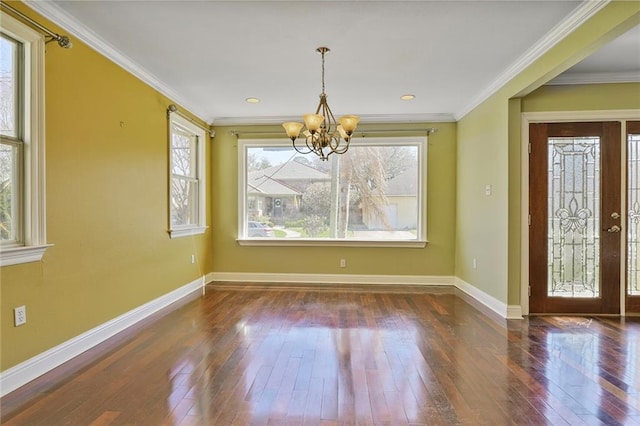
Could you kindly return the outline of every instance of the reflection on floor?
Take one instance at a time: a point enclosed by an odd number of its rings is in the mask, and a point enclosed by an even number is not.
[[[249,286],[208,287],[205,296],[197,297],[118,336],[2,399],[2,425],[175,424],[227,425],[378,424],[478,425],[527,424],[640,424],[640,319],[540,317],[517,321],[498,321],[481,313],[455,294],[427,289],[394,292],[353,289],[258,288]]]

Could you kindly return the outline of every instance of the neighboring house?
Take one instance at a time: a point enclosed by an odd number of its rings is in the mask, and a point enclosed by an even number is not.
[[[329,182],[331,178],[328,174],[296,161],[289,161],[279,165],[248,173],[247,180],[248,205],[249,215],[251,219],[267,216],[275,223],[279,223],[283,218],[299,211],[301,203],[302,194],[311,184],[319,182]]]
[[[393,229],[399,230],[406,229],[408,230],[417,228],[417,219],[416,212],[418,208],[417,204],[418,200],[417,193],[418,187],[417,172],[416,168],[410,168],[402,173],[387,181],[386,195],[387,197],[387,203],[385,207],[386,219],[387,224]],[[373,211],[363,206],[363,222],[369,230],[373,230],[386,229],[385,221]]]

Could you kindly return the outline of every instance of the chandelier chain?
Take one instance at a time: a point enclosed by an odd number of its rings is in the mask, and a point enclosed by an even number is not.
[[[322,58],[322,94],[325,94],[325,52],[323,51],[321,52]]]

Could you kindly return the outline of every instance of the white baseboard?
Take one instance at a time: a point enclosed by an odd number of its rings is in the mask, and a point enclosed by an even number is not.
[[[401,285],[449,286],[454,284],[454,276],[427,276],[405,275],[367,275],[345,274],[300,274],[278,273],[246,273],[224,272],[213,272],[206,275],[207,282],[236,282],[259,283],[305,283],[332,284]]]
[[[520,305],[508,305],[501,301],[486,293],[474,286],[457,277],[454,280],[455,287],[473,298],[489,309],[493,311],[503,318],[508,319],[522,319],[522,310]]]
[[[194,292],[200,290],[206,283],[204,276],[190,283],[162,296],[96,327],[19,364],[0,373],[0,396],[3,396],[55,368],[67,361],[82,353],[167,306]]]
[[[206,275],[206,282],[229,282],[293,284],[297,283],[312,284],[340,284],[393,285],[454,286],[479,302],[505,319],[522,319],[522,310],[520,305],[508,305],[498,300],[472,285],[456,277],[450,276],[382,275],[329,274],[298,274],[276,273],[246,273],[224,272],[213,272]]]
[[[507,305],[507,310],[506,319],[523,319],[523,311],[521,305]]]

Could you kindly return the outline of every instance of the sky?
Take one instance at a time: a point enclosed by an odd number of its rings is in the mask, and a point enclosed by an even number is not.
[[[253,147],[249,148],[248,153],[256,155],[257,158],[264,158],[268,160],[270,164],[274,165],[278,165],[286,162],[296,156],[303,156],[296,152],[293,148],[289,146],[290,147],[274,148],[267,148]]]

